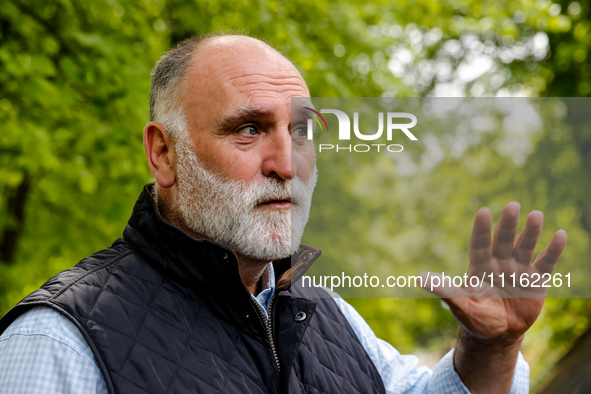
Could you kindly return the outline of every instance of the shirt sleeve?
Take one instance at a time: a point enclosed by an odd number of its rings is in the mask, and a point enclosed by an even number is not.
[[[0,337],[0,394],[19,394],[32,393],[38,394],[71,393],[87,393],[108,394],[106,384],[95,359],[87,343],[76,326],[60,313],[49,308],[39,307],[27,312],[15,320]]]
[[[459,377],[453,365],[453,349],[445,355],[432,372],[427,366],[419,366],[419,359],[413,355],[402,355],[389,343],[378,338],[365,321],[353,307],[341,298],[335,298],[335,301],[353,329],[376,367],[382,379],[387,393],[470,393]],[[520,352],[519,354],[510,390],[511,394],[529,393],[529,367]]]

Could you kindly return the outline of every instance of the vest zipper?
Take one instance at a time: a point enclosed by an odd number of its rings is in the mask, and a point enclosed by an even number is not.
[[[271,321],[273,303],[275,299],[274,294],[269,305],[269,309],[268,314],[269,318],[266,319],[265,315],[260,305],[254,300],[252,301],[256,308],[261,318],[264,323],[267,335],[270,342],[273,353],[274,358],[279,372],[280,372],[280,364],[273,336]]]

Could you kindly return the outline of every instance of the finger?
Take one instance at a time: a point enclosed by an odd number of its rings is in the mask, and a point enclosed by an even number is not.
[[[516,240],[513,252],[516,260],[520,263],[527,264],[531,263],[535,248],[542,230],[543,224],[543,213],[540,211],[533,211],[528,214],[525,227],[519,235]]]
[[[541,273],[551,273],[553,270],[567,243],[567,235],[566,231],[561,229],[556,232],[548,245],[537,257],[533,264]]]
[[[503,209],[500,219],[495,228],[492,245],[492,256],[502,260],[508,259],[512,257],[515,235],[517,228],[519,218],[520,206],[518,202],[513,201],[507,204]]]
[[[470,241],[470,264],[478,265],[489,262],[491,258],[491,214],[489,208],[481,208],[477,213],[475,219]]]

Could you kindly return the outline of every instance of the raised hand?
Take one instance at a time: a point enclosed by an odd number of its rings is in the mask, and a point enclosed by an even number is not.
[[[424,287],[440,297],[448,304],[455,318],[468,334],[476,338],[503,338],[508,339],[520,337],[535,321],[541,310],[548,288],[552,283],[551,274],[566,244],[567,236],[564,230],[557,231],[546,248],[531,262],[538,239],[541,233],[543,222],[543,212],[533,211],[528,215],[525,227],[515,240],[520,210],[519,202],[511,202],[505,206],[491,241],[491,214],[487,208],[481,208],[476,215],[470,243],[470,260],[467,277],[478,277],[477,286],[466,286],[458,287],[448,286],[442,281],[438,281],[438,287],[426,282]],[[430,273],[431,278],[438,275]]]
[[[563,230],[557,231],[545,249],[531,262],[543,226],[543,213],[539,211],[530,211],[523,231],[515,238],[521,206],[516,201],[505,205],[491,241],[491,214],[488,208],[481,208],[476,215],[470,243],[470,259],[467,277],[478,277],[477,286],[451,286],[435,273],[422,273],[424,288],[440,297],[448,304],[453,315],[461,327],[454,355],[454,366],[461,379],[471,392],[501,393],[508,392],[523,336],[539,316],[548,289],[547,285],[556,264],[567,243],[567,233]]]

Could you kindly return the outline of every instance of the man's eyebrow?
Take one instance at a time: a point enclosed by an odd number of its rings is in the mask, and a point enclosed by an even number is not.
[[[307,103],[305,104],[296,108],[292,108],[292,114],[298,116],[307,116],[309,117],[312,112],[311,109],[316,110],[312,103]]]
[[[235,112],[227,115],[217,121],[216,129],[217,133],[222,134],[226,134],[230,132],[235,127],[241,124],[254,119],[258,118],[269,117],[273,114],[271,110],[261,107],[239,107]]]

